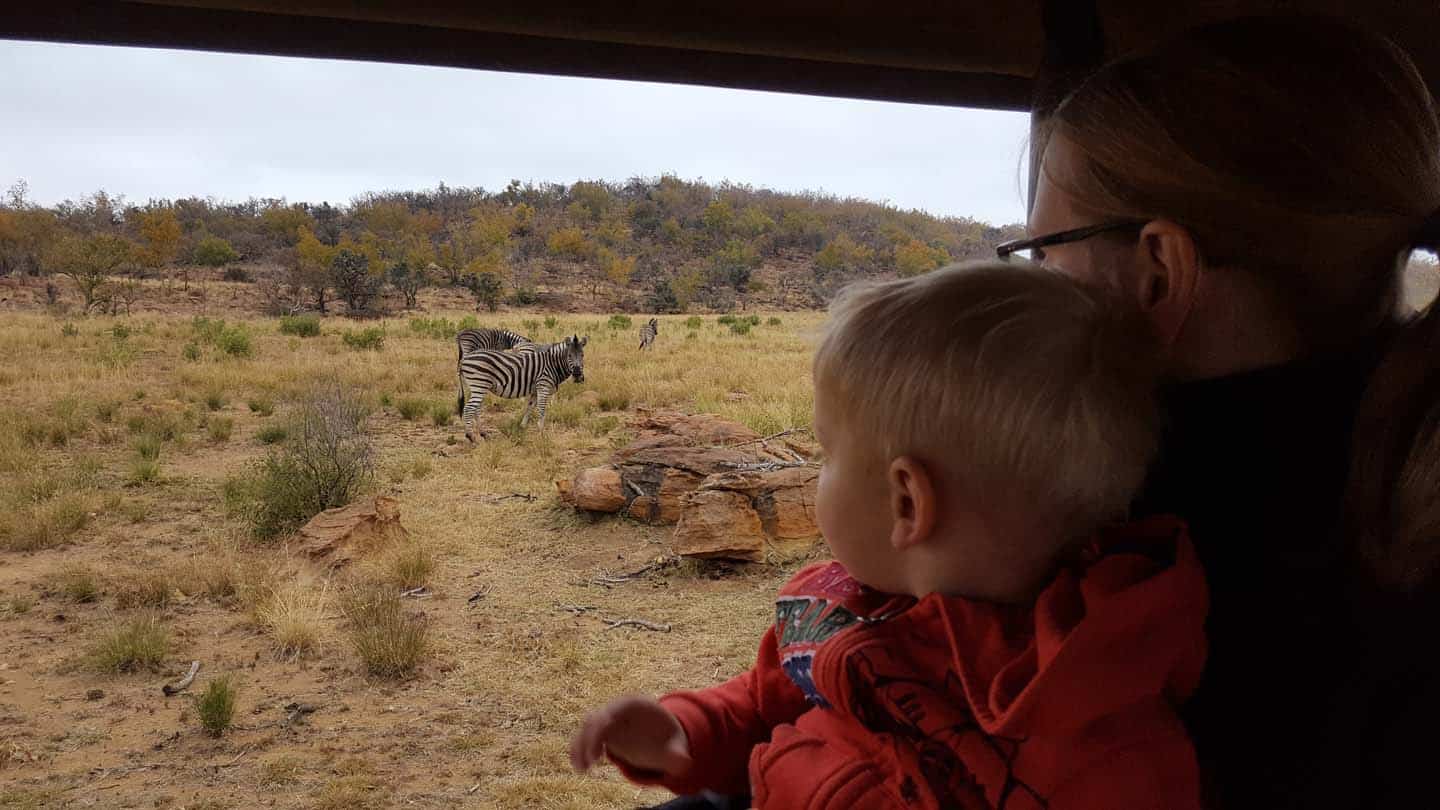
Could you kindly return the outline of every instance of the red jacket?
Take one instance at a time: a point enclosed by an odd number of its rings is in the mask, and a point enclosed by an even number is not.
[[[850,578],[840,563],[821,563],[803,569],[780,591],[776,623],[765,635],[755,667],[720,686],[661,698],[686,730],[695,766],[682,779],[662,780],[619,764],[631,779],[690,794],[706,789],[733,795],[751,793],[755,808],[863,810],[867,808],[1144,809],[1182,810],[1199,807],[1199,781],[1194,752],[1173,707],[1194,690],[1204,661],[1207,597],[1203,576],[1182,524],[1157,517],[1108,534],[1096,544],[1107,551],[1082,566],[1063,570],[1031,606],[1009,607],[932,594],[919,600],[874,592]]]

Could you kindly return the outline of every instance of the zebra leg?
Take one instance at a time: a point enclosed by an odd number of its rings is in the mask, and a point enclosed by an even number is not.
[[[462,419],[465,429],[465,437],[473,443],[475,441],[473,425],[478,419],[478,415],[483,404],[483,400],[488,388],[470,386],[469,391],[469,397],[462,411]],[[480,434],[483,439],[485,434],[481,430]]]
[[[553,392],[553,388],[548,381],[542,380],[537,383],[535,390],[534,397],[537,403],[537,409],[539,417],[539,429],[543,434],[548,403]]]
[[[527,398],[522,415],[521,425],[522,429],[527,425],[529,416],[532,408],[535,404],[536,398],[533,392],[530,397]]]

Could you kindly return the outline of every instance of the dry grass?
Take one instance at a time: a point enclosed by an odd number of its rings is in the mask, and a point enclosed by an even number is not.
[[[0,658],[44,671],[55,694],[78,695],[103,686],[112,739],[143,740],[146,762],[173,774],[165,791],[173,807],[212,794],[211,776],[251,742],[249,726],[269,729],[290,699],[320,704],[313,726],[267,737],[225,775],[232,802],[268,789],[278,808],[424,806],[627,808],[660,801],[665,794],[626,786],[610,770],[586,779],[568,774],[564,740],[583,712],[618,693],[704,687],[746,667],[773,612],[773,591],[794,562],[781,559],[716,578],[699,569],[677,568],[646,582],[601,589],[583,584],[596,571],[634,568],[666,551],[670,530],[614,519],[590,521],[556,505],[552,480],[604,459],[632,435],[627,423],[638,407],[716,412],[765,433],[810,425],[809,339],[820,317],[788,312],[739,336],[707,316],[687,331],[685,317],[663,317],[656,347],[637,353],[632,332],[605,329],[608,315],[503,315],[482,324],[525,331],[521,319],[535,320],[537,341],[587,333],[586,384],[564,383],[555,397],[545,431],[518,428],[519,400],[489,400],[480,418],[491,438],[472,448],[431,412],[438,401],[453,408],[454,344],[390,325],[381,351],[352,351],[340,342],[345,322],[327,317],[320,337],[280,335],[276,319],[244,319],[251,354],[233,354],[198,336],[189,317],[136,316],[118,354],[110,318],[79,319],[74,336],[61,335],[62,320],[19,312],[0,326]],[[305,392],[322,377],[336,380],[377,406],[369,419],[384,491],[399,500],[403,524],[426,545],[402,567],[403,547],[364,558],[356,568],[385,583],[383,604],[371,613],[343,609],[325,573],[279,540],[259,547],[225,510],[221,483],[281,445]],[[231,742],[149,749],[170,733],[195,729],[195,710],[154,711],[159,696],[124,706],[124,695],[94,671],[57,673],[94,639],[111,651],[86,662],[110,672],[204,661],[204,677],[244,667],[246,684],[256,683],[256,716],[242,703]],[[85,608],[57,626],[50,605],[25,611],[53,573],[73,562],[101,574],[108,595],[137,569],[152,581],[168,579],[166,619]],[[19,775],[69,790],[92,784],[93,754],[20,767]],[[73,715],[36,694],[16,731],[42,741],[65,733]],[[113,777],[104,802],[148,807],[158,800],[151,770]],[[643,618],[673,624],[672,634],[606,629],[596,619],[556,609],[556,604],[593,604],[605,615]],[[163,465],[163,480],[125,489],[132,464],[145,458]],[[354,753],[385,765],[326,773],[320,763]],[[235,421],[229,442],[211,442],[208,428],[218,416]],[[396,415],[393,403],[409,399],[427,403],[412,422]],[[399,599],[401,581],[426,584],[433,597]],[[181,355],[192,339],[205,349],[193,363]],[[355,633],[361,613],[378,632]],[[167,628],[185,655],[170,656]],[[22,705],[34,679],[17,681]],[[459,455],[436,456],[458,438]],[[207,410],[219,391],[223,414]],[[494,499],[527,492],[537,499]],[[161,679],[146,677],[147,696]]]
[[[411,612],[394,589],[384,584],[355,585],[345,596],[344,612],[350,625],[349,632],[352,646],[368,674],[380,677],[400,679],[413,675],[430,651],[430,628],[426,619]]]
[[[114,588],[117,609],[126,610],[138,608],[156,609],[165,607],[171,603],[177,589],[175,573],[167,567],[154,564],[129,572],[115,581]]]

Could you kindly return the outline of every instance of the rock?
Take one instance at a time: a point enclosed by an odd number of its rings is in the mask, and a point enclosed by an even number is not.
[[[646,522],[652,522],[658,519],[659,515],[658,503],[656,499],[646,494],[635,498],[630,504],[627,513],[631,518]]]
[[[581,470],[575,477],[571,487],[571,497],[577,507],[600,512],[615,512],[625,507],[627,499],[619,471],[612,468],[600,467]]]
[[[627,466],[636,465],[651,465],[682,470],[702,476],[731,470],[738,466],[755,463],[760,460],[755,454],[737,449],[681,446],[634,449],[627,448],[616,453],[616,460]]]
[[[408,537],[408,531],[400,524],[398,502],[393,498],[381,495],[345,506],[325,511],[314,517],[299,530],[300,550],[311,557],[326,558],[331,565],[344,565],[359,555],[376,548]]]
[[[673,540],[675,552],[688,557],[717,558],[757,561],[763,557],[766,539],[760,518],[744,494],[725,490],[702,490],[687,497]]]
[[[704,481],[703,488],[707,490],[717,489],[741,493],[751,500],[767,535],[775,539],[811,539],[820,536],[815,514],[815,496],[819,470],[815,467],[804,466],[762,471],[739,471],[711,476]]]
[[[695,445],[726,445],[755,440],[760,436],[744,425],[712,414],[686,414],[674,411],[639,409],[637,417],[630,422],[630,426],[644,433],[670,434],[684,444]]]
[[[700,489],[704,479],[695,474],[675,469],[666,469],[658,493],[658,522],[669,524],[678,522],[683,511],[684,497]]]

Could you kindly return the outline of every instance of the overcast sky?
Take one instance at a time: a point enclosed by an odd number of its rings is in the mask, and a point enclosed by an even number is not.
[[[25,178],[32,199],[46,205],[102,189],[134,201],[191,196],[345,202],[361,192],[429,188],[439,183],[500,189],[508,180],[570,182],[672,173],[688,179],[726,180],[783,190],[816,190],[999,223],[1022,221],[1021,161],[1027,124],[1022,114],[682,86],[337,61],[0,41],[0,190]]]

